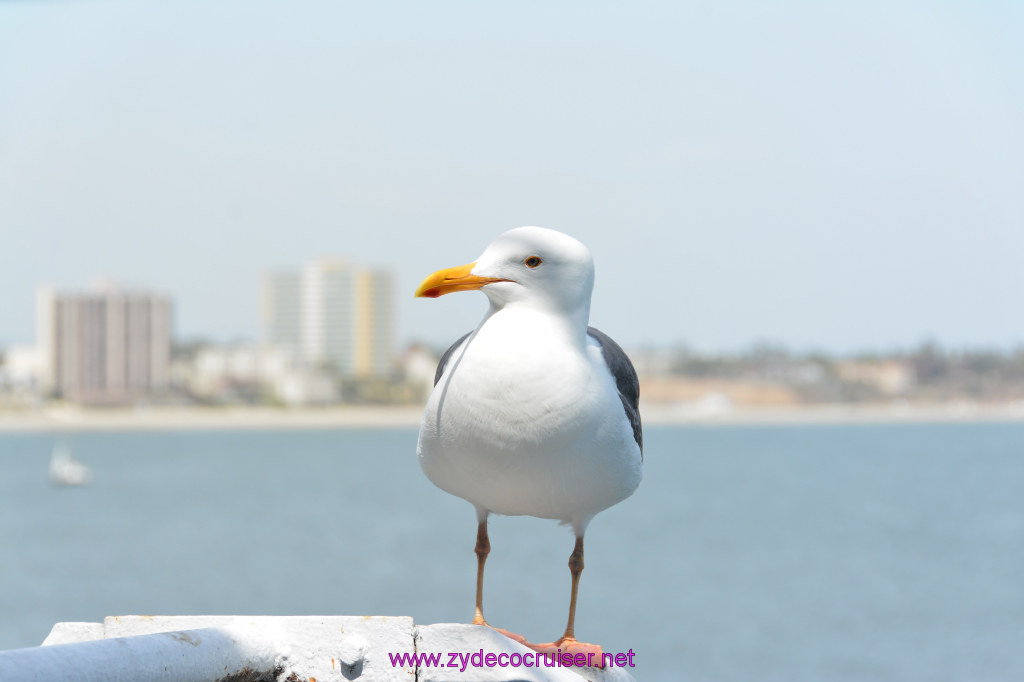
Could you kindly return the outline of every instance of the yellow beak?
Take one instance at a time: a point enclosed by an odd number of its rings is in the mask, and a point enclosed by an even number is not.
[[[472,275],[469,273],[476,264],[475,262],[466,265],[440,270],[427,277],[420,285],[415,293],[415,297],[424,297],[435,298],[448,293],[478,289],[488,284],[496,282],[511,281],[506,279],[481,277]]]

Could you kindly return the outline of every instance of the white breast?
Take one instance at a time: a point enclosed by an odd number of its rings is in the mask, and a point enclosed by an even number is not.
[[[611,376],[599,354],[571,337],[563,322],[534,311],[505,309],[489,317],[449,360],[444,374],[429,398],[420,433],[418,452],[422,469],[434,484],[491,512],[510,515],[529,515],[584,524],[596,513],[628,497],[641,481],[640,453]]]

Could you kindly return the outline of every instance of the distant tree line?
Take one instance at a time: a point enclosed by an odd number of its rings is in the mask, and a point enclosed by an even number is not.
[[[696,379],[722,379],[785,384],[807,402],[862,402],[896,398],[936,401],[967,399],[982,401],[1003,401],[1024,400],[1024,346],[1008,349],[947,350],[934,342],[925,342],[913,350],[888,353],[864,353],[840,356],[817,352],[795,352],[778,345],[761,344],[742,352],[727,354],[701,354],[682,348],[675,350],[667,366],[670,374]]]

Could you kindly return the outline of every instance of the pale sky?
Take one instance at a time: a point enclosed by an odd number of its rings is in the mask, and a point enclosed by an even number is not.
[[[0,1],[0,346],[34,341],[34,291],[41,282],[79,288],[102,276],[167,292],[175,299],[177,337],[258,338],[260,274],[333,254],[396,272],[399,346],[415,338],[442,345],[473,327],[487,306],[479,291],[420,301],[411,296],[419,280],[439,268],[471,262],[501,231],[527,223],[560,229],[590,245],[598,267],[591,322],[629,346],[687,343],[700,349],[738,349],[760,340],[840,352],[913,346],[928,337],[949,346],[1006,346],[1024,342],[1024,6],[1015,0],[967,2],[523,2],[168,1]]]

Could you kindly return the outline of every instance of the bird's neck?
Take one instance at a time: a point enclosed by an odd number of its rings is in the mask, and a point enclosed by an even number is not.
[[[565,311],[531,303],[510,302],[499,306],[492,303],[490,309],[482,322],[481,326],[493,321],[501,326],[508,324],[510,328],[522,331],[538,329],[538,333],[557,335],[582,350],[588,345],[586,339],[589,321],[589,303],[569,311]]]

